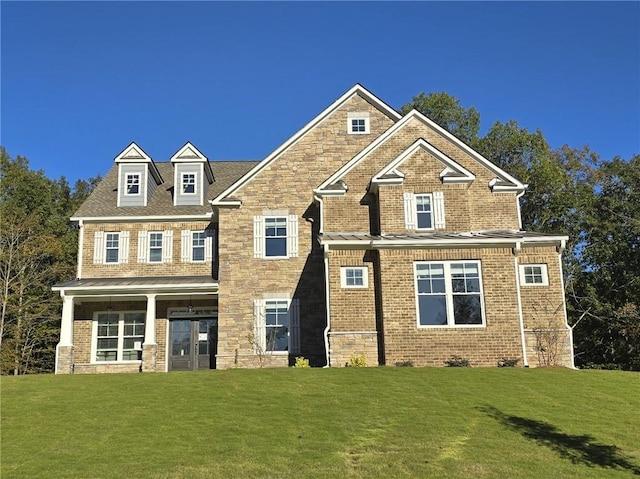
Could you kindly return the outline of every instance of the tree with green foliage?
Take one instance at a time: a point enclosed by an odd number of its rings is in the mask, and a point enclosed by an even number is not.
[[[496,122],[483,137],[479,137],[480,115],[473,107],[464,108],[454,96],[442,92],[426,94],[421,93],[400,109],[404,114],[415,108],[475,149],[488,159],[527,185],[527,192],[521,199],[523,229],[540,232],[567,235],[569,239],[563,260],[564,264],[568,319],[574,330],[576,362],[581,367],[601,367],[640,370],[640,192],[640,161],[637,155],[628,162],[619,158],[603,163],[596,153],[585,147],[576,148],[566,145],[552,151],[540,129],[532,132],[520,127],[516,121]]]
[[[471,144],[477,136],[480,125],[480,115],[474,107],[468,108],[462,107],[458,99],[444,92],[432,93],[426,95],[422,92],[413,98],[411,103],[405,104],[400,110],[403,115],[415,109],[454,135],[465,143]]]
[[[0,146],[0,228],[0,372],[18,374],[51,371],[54,366],[55,345],[58,339],[61,303],[60,298],[51,291],[51,285],[74,277],[77,249],[77,231],[69,226],[69,217],[86,197],[98,179],[78,182],[73,192],[65,178],[56,181],[48,179],[42,171],[32,171],[26,158],[19,156],[12,158]]]

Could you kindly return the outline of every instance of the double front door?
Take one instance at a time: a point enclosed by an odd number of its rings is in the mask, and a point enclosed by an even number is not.
[[[218,337],[217,318],[213,317],[205,318],[183,318],[170,320],[170,347],[169,370],[186,370],[215,369]]]

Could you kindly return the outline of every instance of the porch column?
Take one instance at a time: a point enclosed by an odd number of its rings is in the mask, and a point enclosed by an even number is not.
[[[63,301],[63,306],[61,319],[60,340],[56,348],[55,374],[69,374],[73,372],[73,333],[74,303],[74,297],[70,295],[66,295],[61,290],[61,294]]]
[[[156,371],[157,348],[156,337],[156,294],[147,294],[147,307],[145,323],[145,337],[142,352],[142,372],[151,372]]]

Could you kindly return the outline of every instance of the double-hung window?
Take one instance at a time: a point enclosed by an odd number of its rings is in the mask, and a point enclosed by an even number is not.
[[[119,263],[119,241],[120,233],[105,233],[105,263]]]
[[[298,256],[298,227],[297,216],[293,215],[277,216],[254,216],[254,257],[259,258],[289,258]]]
[[[405,192],[404,197],[405,227],[411,230],[428,230],[441,229],[445,228],[445,220],[444,197],[443,192],[421,193],[413,193]]]
[[[196,194],[196,175],[193,173],[182,173],[182,194]]]
[[[140,192],[140,174],[126,174],[126,184],[125,195],[138,195]]]
[[[138,361],[142,359],[142,345],[144,338],[146,312],[98,312],[94,324],[94,357],[96,362],[129,361]]]
[[[191,232],[192,240],[192,261],[205,261],[205,247],[206,235],[204,231]]]
[[[165,231],[139,231],[138,236],[138,263],[171,263],[173,255],[173,230],[167,230]]]
[[[527,264],[525,265],[520,265],[520,270],[521,284],[528,286],[548,286],[548,279],[547,264]]]
[[[128,262],[129,238],[129,231],[110,232],[96,231],[94,235],[94,256],[93,260],[94,264],[119,264]]]
[[[298,354],[300,350],[300,336],[299,303],[297,299],[275,298],[275,299],[254,300],[255,324],[255,349],[264,353],[283,353]]]
[[[418,323],[419,327],[485,326],[481,273],[481,266],[479,261],[446,261],[442,262],[415,262],[415,285]]]
[[[191,230],[182,230],[181,235],[181,262],[208,262],[212,261],[213,255],[213,240],[215,231],[211,229],[197,231]]]
[[[148,262],[161,262],[162,260],[163,232],[149,232],[149,251]]]

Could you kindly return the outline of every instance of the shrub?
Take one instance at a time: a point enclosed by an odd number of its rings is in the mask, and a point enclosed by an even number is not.
[[[309,368],[310,366],[309,364],[309,360],[303,357],[296,357],[295,360],[294,368]]]
[[[449,360],[445,361],[446,366],[449,367],[470,367],[470,364],[468,359],[459,356],[453,355]]]
[[[403,361],[399,361],[395,363],[395,366],[398,367],[412,367],[414,366],[413,361],[409,360],[405,360]]]
[[[497,366],[500,367],[515,367],[519,361],[519,360],[520,359],[516,358],[511,359],[509,358],[504,357],[498,361]]]
[[[366,357],[364,353],[360,354],[355,354],[351,355],[349,363],[347,363],[347,366],[352,367],[366,367],[367,365],[367,361]]]

